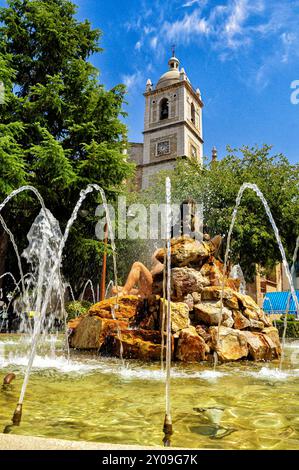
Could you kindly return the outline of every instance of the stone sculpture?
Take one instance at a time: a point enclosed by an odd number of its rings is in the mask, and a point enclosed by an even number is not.
[[[212,361],[215,351],[222,362],[241,360],[269,361],[280,357],[281,349],[278,332],[269,319],[251,297],[240,293],[238,280],[225,277],[221,324],[218,335],[218,325],[221,314],[221,296],[223,277],[223,264],[215,258],[221,242],[221,237],[217,236],[213,240],[200,242],[187,237],[174,238],[171,244],[172,282],[171,308],[172,352],[173,360],[187,362]],[[140,263],[133,266],[125,285],[116,296],[95,304],[83,315],[70,322],[70,346],[77,349],[98,350],[101,354],[120,356],[121,349],[125,358],[140,359],[146,361],[159,360],[161,356],[162,330],[162,314],[167,302],[163,297],[163,274],[165,251],[161,249],[154,253],[154,269],[150,271]]]

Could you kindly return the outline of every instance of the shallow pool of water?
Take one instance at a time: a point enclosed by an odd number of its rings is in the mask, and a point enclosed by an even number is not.
[[[159,368],[159,364],[147,364],[127,360],[124,367],[117,359],[108,359],[72,351],[70,361],[65,358],[60,339],[53,337],[42,340],[35,362],[25,398],[21,426],[12,428],[11,432],[16,434],[124,444],[161,445],[165,403],[164,396],[164,375]],[[284,366],[281,372],[278,363],[257,363],[247,362],[219,365],[215,373],[207,364],[182,365],[175,364],[172,370],[172,382],[171,387],[174,434],[172,440],[172,446],[217,449],[299,449],[299,341],[287,343]],[[0,381],[9,372],[16,373],[16,380],[9,386],[0,390],[0,432],[10,423],[19,395],[28,355],[28,339],[14,335],[0,335]]]

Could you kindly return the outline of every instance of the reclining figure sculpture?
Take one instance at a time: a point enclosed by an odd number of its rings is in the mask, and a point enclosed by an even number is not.
[[[152,265],[150,270],[142,263],[137,261],[133,263],[125,284],[123,287],[113,288],[112,293],[116,294],[118,289],[119,294],[124,295],[136,295],[142,298],[148,298],[152,293],[152,289],[154,277],[162,273],[164,269],[165,248],[162,248],[155,251],[152,257]],[[180,262],[177,258],[173,260],[175,266],[179,265],[182,266],[191,262],[196,265],[201,262],[203,255],[207,256],[211,256],[215,254],[219,251],[222,241],[222,237],[219,235],[210,240],[201,242],[185,236],[180,237],[172,240],[171,245],[172,248],[180,244],[184,245],[184,253],[188,253],[186,259]],[[189,244],[192,250],[192,254],[185,249]]]

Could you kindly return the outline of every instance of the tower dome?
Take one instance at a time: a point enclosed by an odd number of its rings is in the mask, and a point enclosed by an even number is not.
[[[171,85],[180,81],[179,61],[174,55],[168,60],[169,70],[161,76],[156,86],[156,89],[158,89]]]

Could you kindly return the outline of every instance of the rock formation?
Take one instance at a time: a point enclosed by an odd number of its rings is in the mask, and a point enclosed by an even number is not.
[[[215,351],[222,362],[241,360],[269,361],[280,357],[281,349],[278,333],[264,313],[251,297],[240,293],[238,280],[225,278],[221,324],[218,334],[218,325],[221,315],[221,296],[223,277],[223,264],[214,257],[210,244],[182,237],[172,241],[171,248],[172,271],[171,320],[173,360],[188,362],[211,360]],[[163,275],[159,274],[153,281],[153,294],[146,299],[141,299],[137,296],[129,295],[109,298],[92,306],[87,313],[69,322],[70,333],[70,346],[79,349],[96,350],[102,354],[119,356],[122,350],[123,357],[145,360],[159,360],[161,356],[163,313],[167,311],[167,300],[163,299]],[[157,257],[162,261],[164,257],[164,250],[160,250]]]

